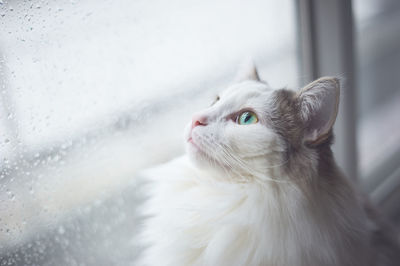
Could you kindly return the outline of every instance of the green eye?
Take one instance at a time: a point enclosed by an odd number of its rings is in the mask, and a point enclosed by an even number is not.
[[[237,119],[237,123],[241,125],[246,125],[253,124],[258,122],[258,118],[257,117],[254,113],[249,111],[245,111],[239,115]]]

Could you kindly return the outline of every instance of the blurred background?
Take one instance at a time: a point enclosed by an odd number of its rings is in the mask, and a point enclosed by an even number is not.
[[[183,153],[182,130],[193,112],[209,105],[217,93],[231,82],[242,60],[251,56],[258,67],[261,77],[275,88],[287,87],[297,89],[319,76],[334,75],[344,78],[340,114],[335,130],[337,140],[334,149],[339,163],[350,178],[356,180],[382,212],[400,227],[400,2],[395,0],[331,0],[327,1],[299,0],[268,1],[264,0],[171,1],[153,0],[0,0],[0,265],[135,265],[135,259],[140,250],[134,239],[140,222],[135,209],[141,202],[136,175],[141,169],[166,161]]]

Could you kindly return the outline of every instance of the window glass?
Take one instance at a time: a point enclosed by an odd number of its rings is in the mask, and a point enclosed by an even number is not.
[[[400,111],[400,77],[399,73],[400,65],[400,2],[393,0],[354,0],[353,5],[355,19],[357,63],[357,75],[358,95],[357,99],[358,133],[359,165],[361,177],[366,178],[384,178],[391,174],[398,166],[400,159],[400,121],[399,117]],[[389,161],[395,161],[394,165]]]
[[[229,83],[241,61],[250,56],[254,58],[262,77],[274,87],[297,86],[297,62],[294,3],[290,0],[278,1],[248,0],[188,1],[134,0],[76,0],[24,1],[0,0],[0,131],[0,265],[131,265],[140,250],[134,240],[138,222],[135,210],[140,201],[135,175],[138,170],[170,159],[182,153],[182,133],[184,126],[194,111],[209,104],[219,89]]]

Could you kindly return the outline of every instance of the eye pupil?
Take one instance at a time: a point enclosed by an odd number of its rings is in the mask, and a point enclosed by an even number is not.
[[[245,115],[245,119],[244,122],[248,122],[250,120],[251,116],[251,114],[247,112]]]

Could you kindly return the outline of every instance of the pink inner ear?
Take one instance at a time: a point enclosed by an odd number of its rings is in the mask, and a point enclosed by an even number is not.
[[[316,109],[314,114],[312,114],[310,124],[311,129],[312,129],[318,132],[316,133],[322,134],[327,132],[334,125],[330,124],[333,122],[332,118],[335,114],[335,100],[331,95],[324,97],[324,98],[320,105],[320,108]]]
[[[328,135],[334,124],[338,110],[339,96],[339,90],[338,83],[336,79],[325,78],[309,84],[312,85],[304,91],[301,96],[302,100],[302,112],[305,116],[307,125],[307,131],[305,135],[305,140],[312,142],[318,142],[324,140]]]

